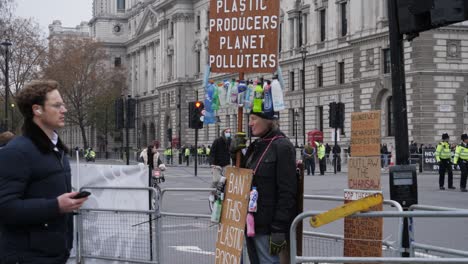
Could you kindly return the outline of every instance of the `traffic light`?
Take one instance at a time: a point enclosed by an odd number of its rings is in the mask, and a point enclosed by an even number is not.
[[[468,19],[468,1],[462,0],[397,0],[398,16],[399,29],[401,34],[413,34],[439,27],[446,26],[455,23],[461,22]]]
[[[335,102],[331,102],[329,105],[329,127],[333,128],[337,127],[337,118],[336,120],[337,114],[337,103]]]
[[[198,129],[203,128],[203,122],[202,118],[203,116],[202,111],[204,110],[204,106],[203,102],[199,101],[194,101],[196,102],[189,102],[189,128]]]
[[[329,105],[329,126],[332,128],[337,128],[344,129],[344,122],[345,116],[344,118],[345,108],[344,103],[340,102],[336,103],[337,102],[331,102]]]
[[[343,130],[344,128],[345,111],[345,107],[344,103],[340,102],[338,103],[337,104],[337,118],[337,127]]]
[[[118,130],[124,128],[124,103],[122,98],[119,98],[115,100],[115,129]]]

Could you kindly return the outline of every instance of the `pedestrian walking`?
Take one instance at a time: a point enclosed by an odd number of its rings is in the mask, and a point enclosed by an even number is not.
[[[341,172],[341,149],[339,145],[334,145],[332,150],[333,158],[332,164],[336,170],[337,172]]]
[[[253,169],[252,187],[258,191],[257,210],[254,216],[255,235],[251,237],[246,237],[246,241],[250,263],[255,264],[268,264],[279,263],[279,254],[287,245],[288,232],[293,219],[297,215],[296,198],[297,185],[295,155],[295,149],[290,141],[278,127],[278,114],[274,112],[250,112],[249,124],[253,136],[259,137],[248,148],[241,162],[241,167]],[[234,140],[231,149],[235,151],[239,149],[239,145],[245,145],[245,134],[243,134],[244,144],[239,140]]]
[[[466,186],[467,182],[468,170],[468,136],[466,133],[461,135],[461,141],[462,141],[456,148],[454,159],[454,164],[458,164],[461,171],[460,187],[460,191],[463,192],[467,192]]]
[[[0,167],[2,171],[0,175],[0,229],[2,233],[0,237],[0,263],[67,263],[73,244],[73,211],[81,207],[87,198],[72,199],[79,193],[71,191],[71,173],[69,161],[67,156],[68,150],[55,131],[65,126],[65,115],[67,111],[59,91],[59,86],[56,81],[41,81],[29,82],[19,93],[16,97],[18,107],[24,119],[22,130],[22,135],[15,138],[5,147],[0,151]]]
[[[302,154],[304,160],[304,164],[306,168],[307,172],[307,175],[310,175],[312,172],[312,176],[316,175],[315,174],[315,153],[316,155],[315,148],[313,148],[308,142],[304,148]]]
[[[231,164],[231,156],[230,152],[231,138],[231,128],[227,128],[222,131],[222,135],[214,140],[211,147],[209,155],[209,163],[212,168],[212,187],[215,188],[221,176],[221,172],[224,171],[225,167]],[[221,170],[220,170],[215,166],[221,167]]]
[[[436,160],[439,165],[439,186],[440,190],[445,190],[444,184],[445,180],[445,172],[448,171],[448,189],[456,189],[453,185],[453,177],[451,157],[451,150],[449,142],[448,144],[449,139],[449,135],[445,132],[442,136],[442,140],[437,146],[435,154]]]

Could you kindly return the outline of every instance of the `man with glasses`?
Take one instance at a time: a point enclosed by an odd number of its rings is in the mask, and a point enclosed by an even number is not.
[[[61,141],[56,131],[64,126],[66,109],[58,89],[58,83],[54,81],[33,81],[25,86],[16,97],[17,104],[24,118],[24,123],[22,129],[22,135],[15,138],[4,148],[0,152],[0,213],[0,230],[2,234],[0,238],[0,264],[19,263],[66,263],[72,247],[73,235],[72,212],[80,208],[88,198],[73,199],[79,193],[71,191],[71,174],[69,162],[67,157],[68,149]]]

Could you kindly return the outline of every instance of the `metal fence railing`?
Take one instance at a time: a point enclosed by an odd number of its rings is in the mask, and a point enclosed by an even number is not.
[[[180,213],[174,212],[173,208],[166,206],[165,199],[168,199],[168,193],[173,193],[185,196],[195,195],[193,193],[201,193],[205,204],[206,209],[208,212],[208,197],[213,188],[168,188],[162,189],[160,203],[161,212],[158,220],[159,234],[158,252],[161,252],[161,263],[172,263],[176,264],[191,263],[211,263],[214,258],[217,231],[218,226],[210,222],[211,215],[207,214]],[[183,231],[183,236],[177,236],[182,233],[179,231]]]
[[[77,263],[83,263],[83,259],[94,259],[111,260],[136,263],[161,263],[157,251],[157,229],[153,221],[159,217],[159,212],[155,210],[130,210],[114,208],[87,208],[79,210],[76,220],[78,246],[77,247],[76,259]],[[90,190],[96,193],[101,193],[105,191],[110,191],[114,192],[123,191],[129,191],[138,192],[146,198],[151,192],[156,193],[155,188],[97,187],[92,187],[88,186],[80,189],[83,190]]]
[[[446,250],[444,254],[450,257],[441,257],[441,256],[429,258],[425,255],[413,256],[409,258],[393,257],[344,257],[340,254],[336,256],[296,256],[296,254],[291,254],[290,259],[290,264],[297,263],[468,263],[468,258],[464,257],[460,257],[460,254],[449,254],[452,253],[462,253],[462,251],[453,250],[450,252]],[[458,211],[440,211],[436,212],[430,211],[416,212],[410,211],[400,212],[402,211],[391,212],[387,211],[377,212],[368,212],[355,214],[349,217],[372,217],[393,218],[437,218],[468,217],[468,210],[460,210]],[[297,248],[296,239],[296,227],[305,219],[322,213],[318,211],[308,211],[303,213],[302,213],[294,219],[290,231],[290,252],[296,252]],[[409,232],[411,233],[413,229],[409,228]],[[468,252],[463,252],[463,254],[468,254]],[[410,242],[414,244],[415,240]],[[410,233],[410,237],[413,237]]]
[[[313,256],[342,256],[344,251],[344,234],[331,234],[323,232],[305,231],[303,233],[303,247],[302,247],[304,255]],[[403,219],[401,218],[393,222],[385,221],[383,228],[392,232],[384,240],[380,241],[383,246],[383,255],[389,257],[398,256],[402,253],[400,251],[402,247],[401,242],[402,241]],[[338,196],[314,195],[304,195],[304,201],[322,201],[337,202],[340,206],[345,201],[344,197]],[[392,209],[398,212],[403,212],[403,209],[400,204],[392,200],[384,200],[383,204],[384,206],[384,210]],[[393,237],[393,241],[389,240]]]

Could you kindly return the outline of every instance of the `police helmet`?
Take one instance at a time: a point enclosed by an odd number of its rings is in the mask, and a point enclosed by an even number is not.
[[[463,141],[467,139],[468,139],[468,135],[465,133],[461,135],[461,140]]]
[[[448,133],[443,133],[442,136],[442,140],[449,139],[449,137]]]

